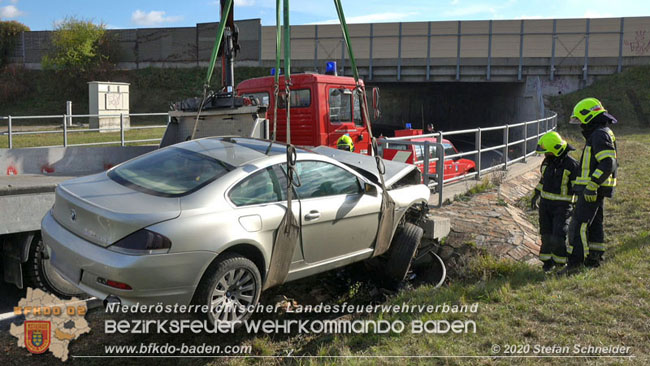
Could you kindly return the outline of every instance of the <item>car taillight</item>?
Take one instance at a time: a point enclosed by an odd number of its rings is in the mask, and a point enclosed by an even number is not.
[[[166,237],[160,234],[144,229],[142,229],[123,238],[109,247],[109,249],[126,254],[135,255],[167,253],[171,247],[171,241]]]
[[[123,290],[132,290],[131,286],[125,283],[120,282],[106,279],[99,277],[98,276],[97,281],[98,283],[111,287]]]

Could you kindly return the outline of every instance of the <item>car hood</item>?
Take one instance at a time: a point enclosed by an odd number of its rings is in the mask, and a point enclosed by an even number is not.
[[[324,146],[320,146],[312,149],[313,152],[330,157],[344,164],[358,168],[374,176],[377,181],[379,181],[379,173],[377,169],[377,165],[374,157],[363,154],[349,152]],[[415,165],[394,161],[382,159],[385,166],[385,171],[384,178],[386,187],[390,189],[398,182],[418,168]]]
[[[52,210],[53,215],[57,222],[73,233],[89,241],[102,246],[109,246],[124,237],[138,230],[156,223],[178,217],[181,211],[179,198],[155,196],[133,190],[112,180],[104,172],[98,174],[74,179],[64,182],[57,187],[56,192],[55,204]]]

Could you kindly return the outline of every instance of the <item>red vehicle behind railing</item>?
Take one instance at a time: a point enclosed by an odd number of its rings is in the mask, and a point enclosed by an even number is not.
[[[336,148],[337,141],[342,135],[347,134],[352,138],[355,146],[355,152],[369,154],[369,136],[366,126],[365,119],[361,112],[361,96],[354,91],[356,85],[353,77],[308,73],[291,75],[291,142],[296,145],[307,146],[328,146]],[[273,118],[274,92],[274,80],[272,76],[244,80],[236,86],[238,95],[258,99],[262,105],[269,105],[267,116],[272,132],[274,122]],[[284,76],[280,75],[280,80],[277,116],[278,122],[277,135],[277,141],[286,141],[286,101]]]
[[[383,150],[383,158],[389,160],[393,160],[417,165],[422,172],[425,172],[424,165],[424,159],[425,147],[422,145],[408,145],[388,142],[387,146]],[[473,172],[477,169],[474,161],[467,159],[458,157],[444,160],[444,178],[445,180]],[[429,142],[432,144],[429,148],[429,157],[430,161],[428,169],[428,174],[436,174],[437,161],[432,160],[436,158],[436,147],[434,143],[438,142],[436,138],[430,137],[423,137],[408,140],[415,142]],[[444,148],[444,156],[450,156],[460,153],[448,139],[443,139],[442,144]],[[395,137],[422,135],[422,130],[417,129],[395,130]]]

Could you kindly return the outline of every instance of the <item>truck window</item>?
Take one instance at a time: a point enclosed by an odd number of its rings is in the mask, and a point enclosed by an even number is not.
[[[300,89],[296,90],[291,90],[291,108],[302,108],[309,107],[311,103],[311,93],[310,89]],[[278,97],[278,108],[286,108],[286,95],[282,92]]]
[[[361,94],[359,91],[355,91],[354,96],[354,122],[356,126],[363,126],[363,122],[361,108],[360,102],[362,98]]]
[[[352,107],[351,102],[352,98],[349,95],[337,88],[331,88],[329,91],[329,108],[330,122],[333,123],[352,122]]]
[[[424,161],[424,146],[420,145],[416,145],[415,147],[416,153],[416,157],[418,161]],[[429,159],[433,159],[436,158],[436,146],[429,146]]]
[[[255,92],[253,93],[245,93],[241,96],[246,97],[252,99],[257,99],[259,102],[261,106],[269,106],[269,93],[267,92]]]

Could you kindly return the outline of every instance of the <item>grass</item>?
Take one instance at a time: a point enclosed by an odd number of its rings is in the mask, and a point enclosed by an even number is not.
[[[63,131],[60,127],[56,128],[51,127],[47,130],[57,130],[61,133],[49,134],[39,134],[21,135],[13,136],[13,148],[30,147],[63,146]],[[74,130],[80,132],[68,132],[68,144],[108,143],[102,146],[120,145],[120,132],[85,132],[79,128]],[[153,128],[147,129],[125,131],[125,140],[133,140],[158,139],[162,138],[165,128]],[[0,148],[8,148],[8,137],[3,135],[0,144]],[[155,144],[158,142],[129,143],[130,145],[137,144]],[[40,129],[33,129],[34,132]]]
[[[473,186],[466,192],[462,194],[458,194],[454,196],[453,201],[461,201],[465,202],[470,200],[472,196],[477,194],[482,193],[494,187],[495,186],[492,181],[486,177],[481,180],[482,181]]]
[[[569,120],[574,105],[580,100],[587,97],[596,97],[602,102],[606,109],[616,117],[622,126],[650,128],[650,107],[647,102],[650,98],[650,66],[639,66],[625,69],[622,73],[611,75],[596,81],[589,87],[570,94],[557,96],[549,98],[550,109],[558,112],[558,121],[562,123]]]

